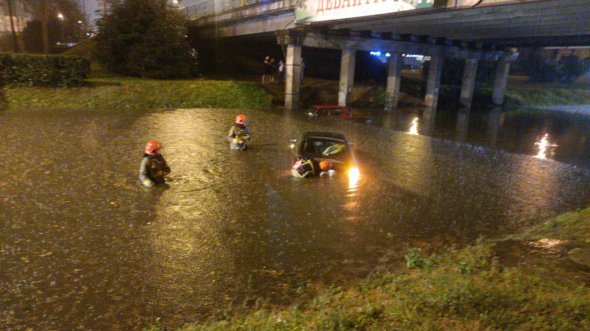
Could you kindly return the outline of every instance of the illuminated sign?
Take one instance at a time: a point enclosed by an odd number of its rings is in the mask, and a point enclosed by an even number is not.
[[[296,17],[297,23],[316,22],[374,15],[390,13],[402,11],[413,10],[425,4],[432,4],[432,1],[424,0],[419,2],[415,0],[297,0]]]

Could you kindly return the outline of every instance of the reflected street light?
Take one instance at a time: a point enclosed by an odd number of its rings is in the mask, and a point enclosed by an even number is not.
[[[57,18],[63,21],[65,18],[63,14],[62,13],[58,13],[57,17],[59,17]]]

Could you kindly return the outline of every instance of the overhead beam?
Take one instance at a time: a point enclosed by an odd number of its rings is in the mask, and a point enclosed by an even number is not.
[[[421,33],[412,31],[428,31],[433,30],[439,33],[444,33],[448,31],[453,31],[453,32],[475,28],[501,28],[525,26],[538,26],[559,25],[563,28],[568,28],[571,30],[581,29],[590,27],[590,22],[586,19],[590,17],[590,7],[582,12],[578,13],[579,17],[570,18],[566,25],[563,17],[550,17],[546,18],[538,17],[529,17],[525,19],[514,18],[499,20],[490,20],[482,22],[466,22],[440,23],[426,22],[422,23],[418,26],[401,25],[397,24],[384,27],[380,29],[373,29],[373,33],[392,33],[401,34],[409,32],[419,34]]]
[[[431,55],[433,49],[432,44],[424,43],[405,42],[401,41],[369,38],[326,35],[315,33],[306,33],[302,42],[303,46],[316,48],[333,49],[354,48],[360,51],[370,51],[379,50],[392,53],[410,53],[426,55]],[[456,46],[448,46],[444,48],[445,56],[455,58],[479,58],[480,56],[486,58],[497,58],[504,53],[500,51],[494,51],[482,52],[478,50],[474,50],[462,49]]]
[[[287,15],[279,16],[275,16],[271,18],[264,17],[260,17],[256,19],[246,20],[231,25],[217,26],[211,26],[207,28],[201,28],[197,29],[198,36],[202,38],[228,37],[268,33],[273,33],[276,31],[293,28],[295,28],[293,15],[289,14]]]
[[[478,42],[486,44],[500,45],[503,47],[530,47],[553,46],[590,46],[590,35],[578,36],[570,36],[546,37],[529,37],[516,39],[512,38],[496,38],[484,39]]]
[[[337,21],[312,23],[312,26],[328,25],[332,28],[337,29],[378,29],[379,26],[390,26],[394,24],[403,25],[419,22],[420,23],[448,23],[466,21],[476,22],[485,21],[492,19],[503,19],[513,17],[537,17],[545,15],[552,16],[556,15],[568,18],[580,11],[586,9],[590,6],[590,0],[547,0],[541,1],[520,3],[502,4],[491,6],[474,8],[418,10],[376,16],[349,19]]]
[[[254,18],[257,17],[265,17],[268,19],[270,16],[281,15],[288,13],[292,15],[293,19],[295,18],[294,12],[295,8],[296,0],[284,0],[280,1],[266,1],[266,2],[248,6],[243,6],[224,11],[211,15],[199,17],[192,22],[197,26],[204,26],[216,24],[225,24],[241,20]]]
[[[400,31],[390,31],[393,33],[400,33],[413,32],[419,34],[437,38],[442,37],[449,39],[456,39],[464,41],[475,41],[491,37],[502,38],[508,37],[549,36],[560,36],[576,34],[577,35],[586,35],[590,34],[590,26],[581,26],[574,29],[567,26],[564,27],[563,23],[556,23],[548,25],[525,24],[514,26],[510,26],[510,28],[494,27],[484,27],[480,28],[474,27],[459,27],[450,29],[446,29],[444,26],[428,28],[421,27],[417,29],[408,28]]]

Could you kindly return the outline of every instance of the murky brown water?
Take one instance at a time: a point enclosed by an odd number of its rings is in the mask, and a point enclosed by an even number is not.
[[[286,304],[314,283],[335,284],[365,276],[388,249],[402,252],[405,247],[427,243],[437,247],[468,243],[481,235],[493,235],[566,210],[586,205],[590,199],[590,176],[586,170],[563,163],[445,140],[343,121],[314,120],[285,116],[280,112],[248,112],[253,139],[248,152],[229,152],[225,136],[236,111],[198,109],[144,112],[128,111],[45,111],[0,113],[0,328],[11,330],[31,328],[43,330],[96,329],[138,329],[149,326],[174,327],[215,314],[227,307],[252,307],[258,299],[270,304]],[[346,177],[299,180],[288,177],[290,162],[288,139],[308,129],[342,131],[355,143],[363,177],[352,190]],[[138,185],[137,173],[144,143],[156,138],[165,144],[164,154],[173,171],[169,188],[147,191]]]

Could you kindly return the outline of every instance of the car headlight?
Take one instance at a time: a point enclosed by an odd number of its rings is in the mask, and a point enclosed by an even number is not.
[[[349,189],[356,189],[357,185],[358,187],[358,182],[360,178],[360,172],[358,168],[354,167],[353,167],[348,170],[349,184]]]

